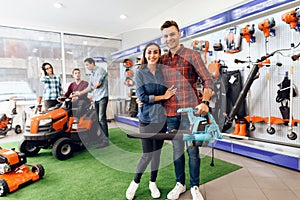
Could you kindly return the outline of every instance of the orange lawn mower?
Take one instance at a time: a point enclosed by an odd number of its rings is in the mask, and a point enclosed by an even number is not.
[[[16,152],[14,149],[4,149],[0,147],[0,196],[4,196],[19,189],[40,179],[43,177],[45,172],[43,166],[39,164],[33,165],[26,164],[27,158],[26,160],[25,154]]]
[[[6,135],[8,131],[12,130],[13,128],[13,119],[16,114],[17,116],[16,107],[16,102],[14,102],[14,107],[11,112],[12,112],[9,116],[4,113],[0,113],[0,135]],[[18,134],[22,132],[22,130],[21,125],[16,125],[14,128],[16,134]]]
[[[93,144],[99,140],[99,129],[98,118],[95,110],[93,109],[92,104],[76,108],[72,108],[72,101],[68,98],[59,98],[63,103],[49,109],[49,110],[33,116],[26,123],[25,133],[23,134],[23,138],[19,145],[19,150],[27,156],[34,156],[38,154],[41,148],[47,149],[48,148],[52,148],[52,153],[54,157],[60,160],[65,160],[73,156],[74,150],[81,150],[88,146]],[[73,111],[78,113],[78,109],[82,109],[78,118],[72,115]]]

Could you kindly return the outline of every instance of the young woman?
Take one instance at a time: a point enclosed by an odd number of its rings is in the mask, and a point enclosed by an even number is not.
[[[155,43],[149,43],[145,48],[143,52],[142,64],[141,65],[135,76],[136,90],[138,98],[142,103],[142,105],[139,109],[138,113],[139,123],[139,133],[155,133],[162,134],[166,132],[166,117],[162,103],[162,101],[166,100],[173,96],[176,92],[176,88],[166,88],[163,83],[163,78],[159,63],[161,52],[160,47]],[[147,166],[151,161],[151,172],[149,186],[152,198],[160,198],[160,192],[157,187],[156,182],[160,160],[161,149],[163,145],[164,140],[145,139],[141,139],[143,153],[137,165],[136,172],[134,178],[131,182],[126,192],[126,197],[128,200],[132,200],[134,197],[142,176]]]
[[[43,97],[45,110],[47,110],[51,107],[53,107],[60,102],[57,101],[57,98],[61,96],[63,93],[62,85],[60,76],[54,74],[53,68],[51,64],[49,63],[43,63],[42,68],[42,75],[40,79],[40,81],[44,84]]]

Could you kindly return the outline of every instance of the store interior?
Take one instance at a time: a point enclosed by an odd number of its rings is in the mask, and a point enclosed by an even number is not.
[[[211,112],[216,120],[223,138],[215,140],[210,146],[217,150],[217,157],[223,157],[229,161],[246,163],[250,160],[269,164],[277,169],[286,169],[296,173],[300,171],[300,81],[299,77],[300,69],[300,13],[299,0],[271,1],[254,0],[235,3],[230,1],[227,7],[221,9],[216,13],[211,12],[205,16],[195,16],[183,23],[180,30],[182,34],[181,44],[200,53],[208,69],[211,73],[215,83],[214,94],[210,101]],[[150,25],[157,19],[153,18],[146,23],[151,28],[139,28],[126,32],[120,29],[124,33],[111,35],[107,32],[98,35],[93,32],[71,30],[59,31],[52,28],[35,28],[34,25],[22,26],[16,24],[0,23],[0,82],[7,84],[21,84],[24,92],[28,86],[30,92],[13,94],[9,86],[1,88],[0,113],[10,113],[15,105],[19,114],[15,116],[13,129],[21,128],[21,132],[25,131],[25,123],[32,115],[31,106],[36,104],[36,100],[42,93],[42,86],[39,81],[39,68],[43,62],[49,62],[53,64],[56,73],[60,75],[65,89],[72,80],[71,72],[75,66],[82,70],[82,79],[88,80],[90,75],[83,65],[84,58],[91,57],[95,59],[97,65],[103,68],[108,72],[109,80],[109,101],[107,111],[107,119],[119,127],[123,126],[136,131],[140,123],[137,117],[138,107],[136,103],[136,94],[134,76],[140,65],[141,52],[146,44],[150,42],[157,42],[163,51],[168,51],[166,45],[162,43],[159,30]],[[228,88],[235,83],[241,85],[237,96],[233,99]],[[22,100],[13,101],[9,99],[6,95],[16,96]],[[203,89],[199,83],[197,89],[200,95]],[[3,135],[2,141],[15,132]],[[209,198],[208,190],[203,185],[201,191],[205,190]],[[178,9],[180,2],[176,2],[174,10]],[[236,80],[234,73],[239,75],[240,79]],[[235,158],[230,155],[235,155],[239,157],[239,162]],[[163,4],[161,9],[168,5]],[[160,27],[160,22],[155,25]],[[233,199],[239,199],[236,195]],[[187,195],[185,199],[191,198]]]

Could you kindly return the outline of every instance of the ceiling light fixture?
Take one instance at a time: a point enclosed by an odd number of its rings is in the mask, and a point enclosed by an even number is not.
[[[120,19],[124,20],[125,19],[128,17],[124,14],[121,14],[120,17]]]
[[[59,9],[63,7],[63,4],[59,2],[57,2],[53,4],[54,7]]]

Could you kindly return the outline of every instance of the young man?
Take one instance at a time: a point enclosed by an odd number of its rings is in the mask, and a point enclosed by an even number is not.
[[[101,141],[97,146],[96,148],[101,148],[105,147],[109,145],[108,136],[108,129],[106,113],[108,102],[108,74],[106,70],[102,68],[95,65],[95,63],[94,59],[90,58],[86,58],[84,61],[85,66],[91,73],[89,84],[88,86],[85,90],[76,92],[75,95],[81,96],[79,95],[85,94],[91,91],[92,93],[96,111],[98,115],[98,117],[101,133]]]
[[[161,58],[161,62],[163,65],[163,74],[166,87],[174,86],[177,90],[176,95],[170,98],[165,104],[167,115],[167,125],[169,130],[185,130],[189,129],[190,125],[187,115],[182,115],[176,111],[180,108],[191,107],[198,109],[196,114],[205,115],[209,112],[209,101],[212,94],[213,82],[212,78],[205,65],[199,53],[180,45],[180,40],[181,34],[178,26],[175,21],[166,21],[161,27],[163,42],[169,47],[169,51],[164,54]],[[186,192],[185,179],[185,170],[184,141],[180,140],[172,140],[173,146],[173,156],[176,179],[176,185],[173,190],[170,191],[167,196],[168,199],[178,199],[181,193]],[[199,150],[198,146],[189,146],[187,143],[187,150],[189,157],[190,185],[193,200],[204,200],[199,189],[200,163]],[[199,76],[204,89],[202,103],[199,99],[196,90],[193,86],[196,81]]]
[[[73,110],[73,115],[78,118],[83,114],[84,110],[83,108],[87,108],[85,107],[90,104],[90,101],[87,96],[87,93],[79,96],[73,96],[73,94],[77,91],[81,91],[87,88],[88,86],[88,82],[83,80],[81,80],[81,76],[80,69],[78,68],[74,68],[72,71],[72,75],[74,79],[74,83],[73,81],[69,86],[67,91],[64,96],[72,99],[72,108],[76,108],[77,108],[77,111],[74,111],[74,109]]]

